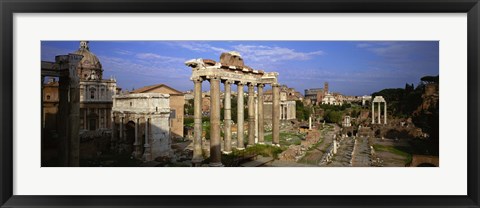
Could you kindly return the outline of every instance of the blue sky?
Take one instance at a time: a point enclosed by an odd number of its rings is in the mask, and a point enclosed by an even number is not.
[[[116,77],[118,86],[124,89],[138,88],[143,86],[162,83],[182,91],[193,89],[193,83],[189,79],[192,70],[184,65],[185,61],[196,58],[206,58],[218,61],[221,53],[229,51],[238,51],[242,56],[246,65],[269,72],[274,71],[279,72],[279,82],[293,88],[302,93],[308,88],[322,88],[325,81],[329,82],[330,91],[337,92],[347,95],[366,95],[387,88],[403,88],[406,83],[412,83],[416,86],[422,76],[439,74],[439,41],[433,41],[89,41],[90,51],[99,57],[104,69],[104,78]],[[45,61],[53,61],[55,56],[73,52],[79,48],[79,41],[41,41],[41,59]],[[208,90],[208,82],[204,82],[203,88]]]

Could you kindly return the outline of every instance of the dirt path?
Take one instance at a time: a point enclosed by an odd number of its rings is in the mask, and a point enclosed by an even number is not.
[[[366,137],[357,137],[356,139],[355,150],[353,154],[352,165],[354,167],[369,167],[371,166],[370,149],[368,143],[368,138]]]

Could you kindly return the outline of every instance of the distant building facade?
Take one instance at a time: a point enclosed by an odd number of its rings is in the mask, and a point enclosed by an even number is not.
[[[171,87],[164,84],[158,84],[144,87],[134,90],[130,92],[131,94],[146,93],[157,93],[166,94],[170,95],[169,101],[170,115],[170,134],[172,138],[184,138],[184,113],[185,97],[183,93]]]
[[[117,87],[115,79],[103,79],[103,70],[99,59],[89,50],[88,41],[81,41],[79,49],[71,54],[83,55],[83,57],[78,63],[76,67],[76,72],[79,79],[80,101],[79,122],[80,132],[102,130],[109,130],[111,127],[111,119],[112,97],[113,95],[117,94]],[[43,114],[49,117],[48,125],[52,125],[52,122],[56,122],[53,115],[57,112],[58,98],[59,86],[58,82],[52,79],[45,84],[43,90],[45,105],[44,109],[47,111]],[[50,62],[42,61],[42,64],[50,64]]]
[[[79,49],[72,53],[84,56],[77,66],[77,73],[80,80],[80,130],[93,131],[101,129],[111,129],[111,122],[112,96],[116,95],[117,89],[116,80],[112,78],[108,79],[103,79],[103,68],[98,57],[91,52],[87,41],[81,41]]]
[[[296,119],[296,100],[302,101],[303,97],[297,95],[301,93],[296,92],[293,88],[289,88],[285,85],[280,86],[280,120],[289,120]],[[272,90],[268,90],[264,92],[264,117],[267,121],[272,119],[272,104],[273,94]]]
[[[147,161],[151,161],[159,157],[170,156],[174,153],[171,149],[170,126],[170,119],[171,113],[169,95],[160,93],[139,93],[133,94],[117,95],[113,96],[113,105],[112,112],[113,118],[111,146],[113,151],[131,153],[133,157]]]
[[[304,96],[305,100],[309,100],[304,103],[309,104],[317,105],[321,104],[324,97],[329,91],[329,86],[328,82],[325,82],[323,88],[317,88],[305,89]]]

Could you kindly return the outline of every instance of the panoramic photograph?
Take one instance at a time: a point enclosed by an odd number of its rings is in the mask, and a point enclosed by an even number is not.
[[[74,40],[70,41],[41,41],[41,167],[293,167],[372,167],[439,167],[439,41],[433,41],[182,41],[114,41]]]

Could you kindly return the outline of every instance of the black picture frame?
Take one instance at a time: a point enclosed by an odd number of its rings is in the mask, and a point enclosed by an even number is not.
[[[480,5],[478,0],[411,0],[407,1],[395,0],[298,0],[260,0],[252,1],[230,0],[144,0],[140,1],[130,0],[83,0],[64,1],[54,0],[0,0],[1,18],[1,50],[0,61],[1,65],[0,104],[1,125],[0,132],[1,137],[0,150],[0,207],[113,207],[117,206],[126,207],[288,207],[370,207],[374,206],[411,207],[479,207],[479,155],[480,147],[478,142],[480,129],[478,125],[479,113],[479,69],[480,50],[479,35]],[[464,196],[351,196],[85,196],[35,196],[13,195],[13,119],[13,66],[13,14],[18,13],[87,13],[158,13],[201,13],[206,12],[225,13],[316,13],[320,12],[337,13],[467,13],[468,23],[468,150],[468,194]]]

